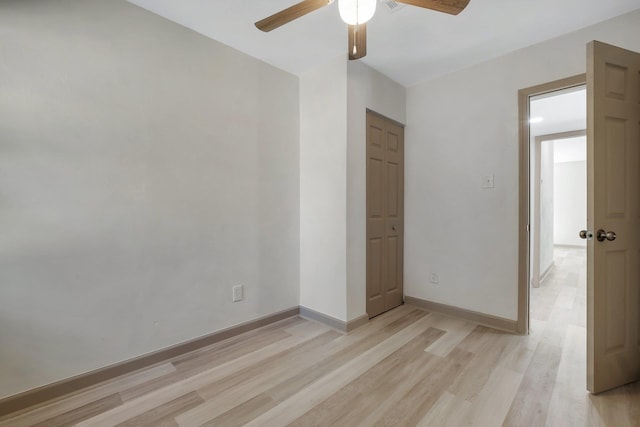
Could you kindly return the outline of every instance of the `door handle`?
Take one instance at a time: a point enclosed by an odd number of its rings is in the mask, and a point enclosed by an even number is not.
[[[616,233],[612,231],[608,231],[608,232],[602,229],[598,229],[596,233],[596,237],[598,241],[603,242],[604,240],[613,241],[616,239]]]
[[[593,232],[585,230],[581,230],[579,233],[580,238],[583,239],[588,240],[592,240],[593,238]]]

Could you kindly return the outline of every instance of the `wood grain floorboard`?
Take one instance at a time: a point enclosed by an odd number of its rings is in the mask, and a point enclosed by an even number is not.
[[[491,374],[488,379],[485,386],[476,397],[473,402],[469,414],[468,421],[470,425],[482,427],[487,426],[500,426],[509,410],[513,397],[516,393],[521,382],[523,375],[499,366],[492,370]]]
[[[263,413],[277,405],[276,401],[265,393],[261,393],[237,406],[231,410],[224,413],[202,424],[203,427],[226,427],[241,426],[258,417]]]
[[[433,326],[446,332],[445,335],[427,347],[424,351],[426,351],[437,356],[446,357],[461,341],[465,339],[467,335],[473,331],[477,325],[453,318],[446,317]]]
[[[620,427],[640,426],[640,383],[632,384],[594,396],[586,392],[585,269],[584,250],[560,247],[556,254],[556,267],[538,289],[532,289],[530,336],[516,336],[410,306],[403,306],[381,315],[345,335],[315,321],[294,317],[206,347],[158,365],[85,389],[1,419],[0,427],[17,427],[39,425],[120,426],[261,426],[435,426],[439,427],[480,426]]]
[[[72,425],[92,417],[115,407],[119,406],[122,402],[118,394],[114,394],[87,404],[67,412],[48,419],[34,425],[34,427],[56,427]]]
[[[73,394],[56,399],[28,409],[10,417],[6,417],[0,422],[0,426],[5,427],[15,427],[30,426],[38,423],[42,421],[56,416],[111,395],[162,376],[175,372],[175,367],[169,363],[159,365],[125,375],[94,386]]]
[[[506,350],[507,344],[502,338],[505,333],[486,333],[485,338],[473,353],[483,357],[475,357],[449,384],[448,391],[458,397],[473,402],[477,395],[482,391],[490,376],[492,371],[503,357]],[[462,344],[459,348],[465,348]]]
[[[325,352],[325,357],[320,358],[311,368],[301,372],[267,391],[268,395],[278,402],[282,402],[304,388],[365,352],[417,320],[425,316],[426,312],[419,310],[412,310],[403,316],[377,330],[371,330],[366,334],[360,334],[346,335],[337,340],[334,346],[326,347]]]
[[[289,426],[355,426],[380,404],[398,389],[403,387],[413,378],[420,377],[429,373],[429,366],[436,367],[428,363],[430,359],[437,359],[431,355],[424,354],[424,348],[441,338],[445,332],[434,328],[430,328],[418,336],[371,368],[352,382],[348,384],[298,419],[293,421]]]
[[[203,403],[205,401],[195,392],[191,392],[174,400],[153,409],[117,425],[119,427],[154,427],[158,426],[169,427],[178,425],[174,418],[178,415],[186,411]]]
[[[469,363],[473,358],[474,354],[455,348],[448,356],[441,365],[406,392],[402,399],[388,411],[377,421],[372,425],[377,427],[384,426],[415,426],[428,412],[435,404],[446,387]]]
[[[266,390],[281,378],[303,369],[308,368],[309,358],[316,354],[321,354],[321,349],[341,334],[334,330],[329,330],[323,334],[293,348],[285,354],[266,359],[262,363],[219,381],[201,388],[197,392],[207,401],[201,405],[177,417],[180,426],[199,426],[237,406],[239,402],[252,398]]]
[[[305,323],[304,319],[297,317],[285,319],[244,334],[242,334],[176,358],[172,362],[177,370],[189,370],[194,367],[209,366],[213,363],[223,363],[242,354],[259,348],[265,345],[287,337],[288,335],[285,331],[287,328]]]
[[[277,327],[270,325],[260,329],[261,334],[253,334],[247,338],[246,343],[236,337],[210,346],[205,349],[198,350],[187,355],[176,359],[171,362],[174,367],[175,371],[128,389],[120,393],[123,401],[128,401],[152,391],[178,382],[196,374],[231,361],[243,355],[257,350],[270,344],[276,343],[292,336],[285,332],[283,328],[303,324],[302,319],[298,318],[299,322],[284,321]]]
[[[418,320],[364,353],[338,368],[328,375],[313,383],[292,397],[248,423],[247,426],[281,425],[286,425],[299,417],[327,398],[332,394],[362,374],[424,331],[429,325],[429,315]]]
[[[563,350],[552,393],[546,422],[546,426],[561,427],[578,427],[588,425],[587,421],[588,413],[586,382],[583,370],[586,365],[586,331],[581,326],[569,325],[564,342]]]
[[[314,360],[315,355],[322,354],[325,347],[331,344],[341,334],[334,330],[329,330],[320,335],[291,348],[284,354],[275,355],[265,359],[258,365],[252,366],[238,372],[232,377],[227,377],[214,383],[208,384],[197,391],[207,400],[215,398],[229,389],[240,387],[250,390],[255,390],[258,384],[265,384],[266,389],[282,378],[294,372],[307,369]]]
[[[238,426],[248,421],[247,412],[261,410],[265,412],[293,395],[307,386],[371,348],[413,322],[425,316],[427,312],[417,309],[406,309],[400,308],[391,316],[384,316],[375,319],[365,326],[352,333],[338,338],[331,344],[326,346],[321,353],[310,355],[307,359],[311,364],[301,369],[289,369],[286,375],[276,381],[276,385],[265,391],[263,397],[257,396],[244,404],[239,405],[222,415],[212,420],[207,424],[214,425],[218,422],[222,425],[232,425],[230,420],[236,420]]]
[[[548,412],[548,408],[561,358],[562,348],[541,342],[533,357],[511,406],[505,422],[508,425],[522,425],[526,422],[535,425],[544,425]]]
[[[167,387],[161,388],[129,401],[120,406],[79,424],[83,426],[97,426],[114,425],[118,424],[177,398],[242,370],[249,366],[260,363],[264,359],[277,354],[282,354],[300,343],[326,332],[327,328],[312,322],[308,322],[287,330],[293,333],[291,337],[276,343],[267,346],[226,363],[207,370]]]
[[[421,427],[461,426],[470,425],[469,416],[472,404],[468,401],[457,397],[445,391],[440,397],[434,406],[416,426]]]

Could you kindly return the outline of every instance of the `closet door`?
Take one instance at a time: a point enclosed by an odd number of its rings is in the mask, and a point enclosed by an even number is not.
[[[404,178],[404,128],[390,120],[371,112],[367,112],[367,147],[366,151],[367,161],[367,213],[367,244],[367,278],[367,313],[372,318],[403,303],[403,274]]]

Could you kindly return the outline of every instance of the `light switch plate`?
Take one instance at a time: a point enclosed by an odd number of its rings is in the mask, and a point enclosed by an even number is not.
[[[487,189],[494,188],[494,176],[495,175],[492,174],[488,175],[483,175],[482,178],[482,188]]]
[[[232,301],[235,302],[241,301],[243,298],[243,285],[235,285],[237,286],[233,286],[232,291],[233,289],[233,296]]]

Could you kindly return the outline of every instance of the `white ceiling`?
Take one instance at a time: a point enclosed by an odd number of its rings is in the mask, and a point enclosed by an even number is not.
[[[530,124],[530,136],[546,135],[564,132],[586,129],[586,90],[584,86],[579,88],[571,90],[557,92],[532,98],[530,104],[530,118],[542,118],[542,122]]]
[[[554,163],[560,163],[582,161],[586,161],[586,136],[582,136],[580,137],[570,138],[551,141],[549,142],[553,142],[554,156]]]
[[[541,121],[530,125],[531,136],[546,135],[586,129],[586,90],[584,86],[545,94],[531,99],[530,104],[530,117],[543,119]],[[586,136],[576,137],[545,141],[544,143],[553,143],[554,155],[554,163],[586,161]]]
[[[367,57],[361,60],[406,87],[442,75],[640,8],[640,0],[471,0],[469,6],[457,17],[412,6],[406,6],[392,12],[381,2],[373,19],[367,24],[368,42]],[[264,33],[256,29],[252,23],[294,4],[299,0],[129,0],[133,3],[291,73],[298,75],[315,66],[341,55],[347,55],[347,26],[340,19],[336,2],[269,33]]]

